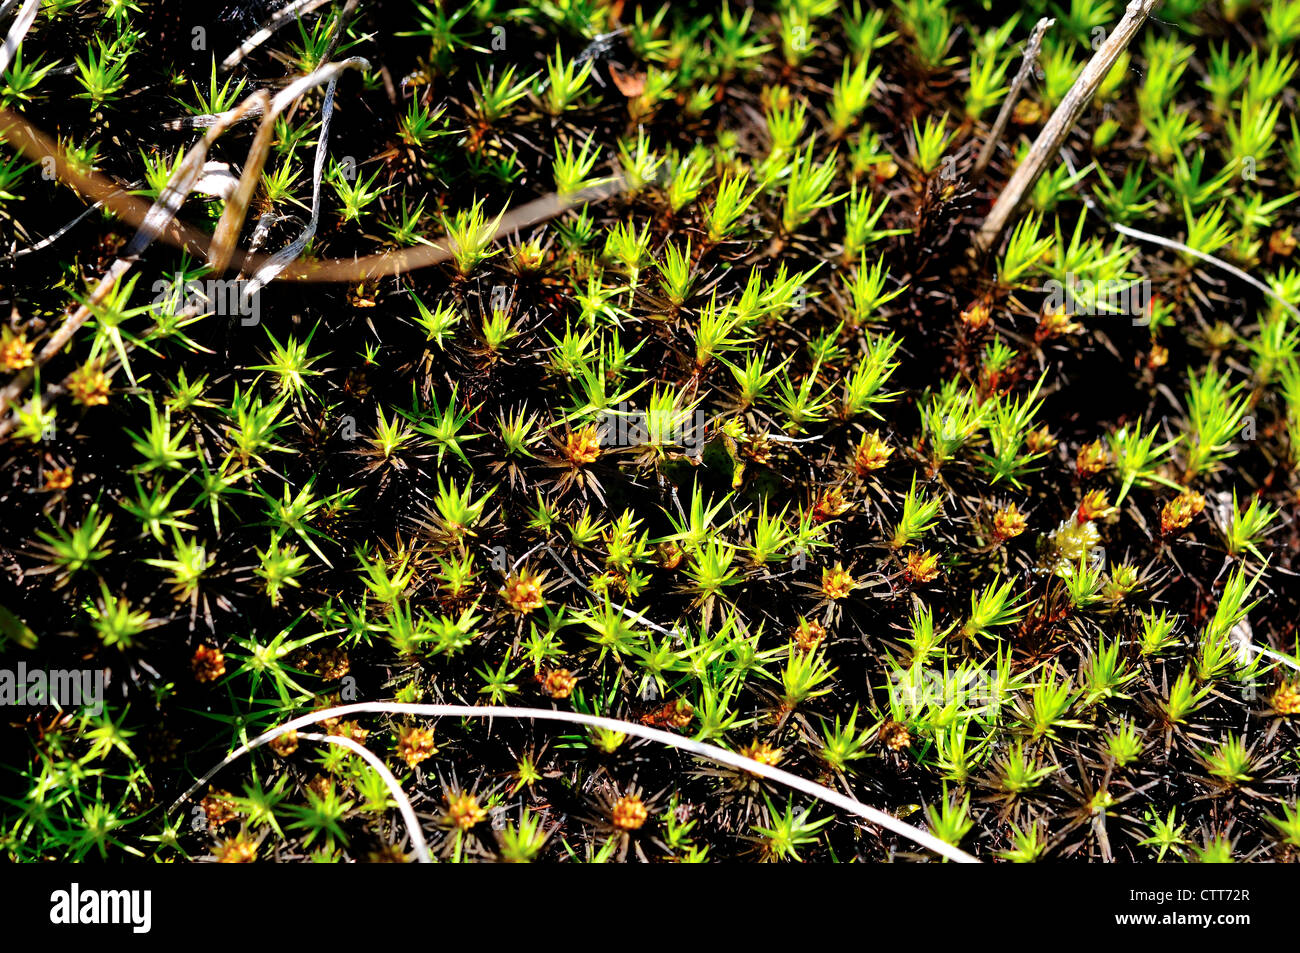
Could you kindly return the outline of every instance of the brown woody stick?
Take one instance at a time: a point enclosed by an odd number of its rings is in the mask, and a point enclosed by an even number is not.
[[[1026,46],[1021,65],[1003,102],[992,129],[973,169],[973,174],[977,179],[988,165],[1004,132],[1024,84],[1037,61],[1041,46],[1042,39],[1047,29],[1055,24],[1055,20],[1044,17],[1038,21]]]
[[[1050,159],[1056,155],[1069,132],[1090,102],[1097,88],[1160,0],[1130,0],[1123,17],[1086,65],[1033,144],[1029,152],[1001,193],[976,237],[975,244],[979,251],[986,252],[991,249]]]
[[[116,259],[96,286],[90,297],[54,332],[34,360],[33,367],[22,369],[0,392],[0,408],[6,408],[20,396],[33,379],[34,371],[54,357],[112,292],[148,246],[160,235],[172,236],[170,231],[177,210],[200,176],[210,147],[228,127],[241,120],[248,111],[268,101],[266,92],[258,92],[246,99],[243,104],[225,113],[188,152],[155,203],[138,216],[138,229],[122,256]],[[14,122],[12,115],[0,110],[0,129],[10,141],[21,132],[19,149],[25,153],[40,141],[29,128]],[[75,182],[90,181],[88,177],[72,166],[61,151],[49,152],[59,176]],[[6,436],[15,424],[15,416],[7,415],[0,422],[0,438]],[[111,208],[118,199],[111,194],[103,201]],[[95,183],[101,192],[103,185]]]
[[[249,116],[262,114],[272,106],[268,93],[259,90],[234,109],[222,114],[190,152],[157,202],[152,204],[129,194],[97,171],[79,169],[54,142],[20,115],[0,108],[0,134],[8,145],[34,161],[52,160],[56,176],[139,229],[123,257],[116,260],[100,281],[89,299],[63,322],[34,359],[37,368],[55,357],[120,281],[149,244],[157,238],[205,258],[213,257],[250,272],[270,260],[270,256],[246,253],[231,248],[251,196],[231,196],[237,210],[217,241],[175,217],[176,212],[201,172],[210,145],[232,125]],[[395,275],[440,263],[451,258],[451,240],[445,236],[438,245],[401,249],[357,258],[296,261],[278,277],[317,282],[349,282]],[[600,201],[625,190],[621,175],[610,180],[572,195],[552,193],[509,211],[498,222],[492,240],[555,217],[571,207],[592,201]],[[16,416],[4,412],[33,381],[33,367],[18,372],[0,391],[0,441],[15,427]],[[255,142],[251,155],[264,154]],[[242,182],[255,181],[255,176],[244,175]]]
[[[0,109],[0,132],[8,145],[33,161],[54,160],[56,177],[137,228],[145,221],[152,204],[126,192],[120,184],[93,170],[81,170],[71,163],[58,145],[19,114]],[[285,269],[278,279],[317,282],[354,282],[401,274],[450,260],[450,239],[444,236],[433,244],[437,247],[423,246],[393,250],[360,257],[296,261]],[[506,212],[495,229],[493,241],[559,215],[568,208],[599,201],[624,191],[626,183],[617,175],[609,181],[571,195],[549,194]],[[208,260],[212,244],[212,237],[179,219],[173,219],[155,238]],[[234,248],[230,255],[230,266],[251,274],[272,258],[265,254],[252,254]],[[259,114],[253,106],[244,115]]]

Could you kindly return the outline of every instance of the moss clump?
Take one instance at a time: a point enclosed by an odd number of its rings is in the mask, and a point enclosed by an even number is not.
[[[344,282],[273,281],[259,293],[159,239],[63,343],[57,330],[127,245],[130,224],[86,209],[85,197],[8,151],[0,163],[0,203],[10,305],[0,349],[8,403],[0,455],[1,668],[104,672],[102,706],[13,709],[0,849],[12,858],[408,859],[383,777],[351,750],[288,736],[221,774],[195,816],[165,813],[172,799],[243,739],[326,704],[377,699],[553,706],[675,730],[860,795],[987,860],[1286,860],[1300,845],[1296,803],[1296,527],[1300,420],[1294,189],[1300,185],[1300,134],[1287,115],[1300,5],[1280,0],[1260,11],[1178,0],[1141,32],[991,255],[972,254],[972,238],[1010,170],[1120,10],[1108,3],[1060,16],[988,174],[971,172],[1041,1],[1012,18],[948,0],[901,0],[889,8],[798,0],[700,11],[646,4],[362,3],[349,21],[327,6],[220,70],[269,5],[221,4],[221,18],[178,2],[62,0],[47,5],[0,85],[0,106],[26,114],[76,164],[153,199],[214,113],[340,56],[370,63],[339,78],[326,142],[319,87],[278,120],[239,247],[285,248],[312,212],[318,148],[323,174],[307,260],[443,245],[440,265]],[[914,847],[741,770],[704,768],[612,729],[441,721],[361,716],[323,726],[379,755],[425,817],[434,849],[453,859],[882,860]],[[498,215],[558,192],[576,203],[498,240]],[[209,157],[240,171],[257,122],[225,133]],[[224,200],[195,194],[179,218],[211,231]],[[1257,275],[1272,297],[1187,249]],[[1178,241],[1170,248],[1111,230],[1114,223]]]

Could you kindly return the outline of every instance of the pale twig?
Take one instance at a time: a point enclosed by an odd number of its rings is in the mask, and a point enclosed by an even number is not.
[[[312,87],[328,82],[327,105],[340,72],[348,68],[369,66],[363,58],[354,58],[336,63],[330,63],[298,79],[272,97],[264,90],[258,90],[232,109],[220,114],[201,140],[192,147],[146,214],[122,257],[115,261],[90,296],[46,343],[33,364],[38,368],[57,354],[113,290],[148,246],[173,223],[183,203],[208,170],[207,155],[213,143],[229,128],[255,110],[265,116],[234,197],[228,202],[217,232],[208,247],[209,256],[221,255],[227,260],[212,272],[219,275],[228,263],[228,249],[241,228],[269,141],[265,134],[276,116]],[[35,368],[27,368],[14,377],[0,394],[0,408],[6,408],[30,384]],[[17,421],[13,414],[0,419],[0,439],[7,435]],[[54,154],[56,174],[66,174],[68,164],[65,154]],[[15,117],[5,115],[5,125],[34,138],[24,123],[11,122]],[[258,142],[262,142],[261,160],[257,159]]]
[[[221,62],[221,69],[226,72],[239,63],[242,59],[272,36],[280,28],[310,13],[331,0],[293,0],[293,2],[278,10],[256,31]]]
[[[452,243],[449,236],[444,236],[433,244],[393,250],[359,257],[300,261],[296,262],[283,273],[283,278],[317,282],[359,282],[397,275],[450,260]],[[504,213],[488,241],[495,241],[557,216],[570,208],[590,202],[598,202],[622,192],[627,188],[622,175],[617,175],[612,180],[572,194],[551,193]]]
[[[347,0],[333,27],[330,38],[321,58],[321,62],[328,62],[333,56],[343,35],[347,29],[359,3],[359,0]]]
[[[34,21],[39,11],[41,0],[26,0],[25,4],[19,11],[5,39],[3,46],[0,50],[0,74],[6,70]]]
[[[1296,318],[1300,319],[1300,311],[1265,283],[1239,268],[1221,259],[1200,251],[1178,241],[1116,223],[1110,222],[1110,227],[1126,236],[1154,243],[1173,250],[1188,254],[1225,271],[1248,283],[1276,301]]]
[[[1110,221],[1086,190],[1077,193],[1089,210],[1101,216],[1110,228],[1128,237],[1157,244],[1172,250],[1185,253],[1227,272],[1243,280],[1274,300],[1299,320],[1300,310],[1263,282],[1241,269],[1224,260],[1169,238]],[[1075,175],[1076,169],[1068,153],[1062,149],[1062,158],[1070,174]]]
[[[23,392],[32,379],[34,371],[58,354],[72,337],[115,288],[139,257],[175,218],[182,204],[204,172],[208,151],[213,143],[254,104],[266,105],[267,93],[258,92],[225,114],[225,120],[209,129],[205,136],[191,148],[143,219],[137,231],[121,256],[111,265],[90,296],[53,334],[35,358],[33,366],[18,373],[0,393],[0,408],[5,408]],[[16,417],[9,415],[0,420],[0,438],[6,436],[15,425]],[[61,153],[54,155],[56,174],[66,174],[67,158]],[[5,134],[15,131],[6,123]]]
[[[148,203],[122,191],[119,184],[93,170],[78,170],[58,145],[19,114],[0,108],[0,132],[4,133],[6,143],[34,162],[55,158],[57,178],[85,195],[102,201],[107,209],[129,224],[140,225],[150,207]],[[323,283],[356,282],[397,275],[443,263],[451,258],[451,238],[444,236],[436,242],[410,248],[392,250],[359,257],[295,261],[280,274],[279,278]],[[626,190],[625,180],[617,174],[609,181],[569,195],[554,193],[537,198],[504,214],[488,241],[496,241],[557,216],[571,208],[615,196]],[[206,258],[212,237],[181,220],[176,220],[157,237],[194,255]],[[233,254],[231,263],[246,271],[267,265],[273,256],[242,253]],[[230,113],[216,115],[223,123]],[[255,115],[255,104],[246,115]]]
[[[1014,107],[1022,89],[1037,61],[1040,52],[1042,39],[1047,29],[1056,24],[1054,19],[1044,17],[1038,21],[1027,43],[1021,65],[1003,102],[989,135],[973,169],[973,177],[978,178],[988,165],[1011,117]]]
[[[975,246],[981,252],[989,251],[1036,182],[1049,160],[1056,156],[1064,140],[1090,102],[1098,87],[1137,33],[1159,0],[1130,0],[1123,17],[1085,66],[1072,86],[1045,125],[998,198],[976,237]]]
[[[332,115],[333,89],[339,75],[348,68],[368,69],[369,63],[364,58],[356,57],[336,63],[329,63],[295,81],[274,96],[265,110],[233,197],[227,203],[213,236],[209,251],[208,260],[214,274],[223,274],[229,265],[235,244],[243,225],[275,132],[274,124],[277,117],[307,91],[323,84],[328,84],[326,99]],[[322,147],[327,138],[329,117],[325,116],[320,141]]]
[[[815,442],[824,439],[823,436],[819,435],[803,438],[796,438],[781,434],[771,433],[764,435],[764,439],[773,442],[791,444],[798,444]]]
[[[168,131],[189,131],[208,128],[220,119],[221,113],[205,113],[165,121],[160,124],[161,128]],[[260,110],[250,112],[245,115],[245,119],[252,119],[260,115]]]
[[[702,758],[762,777],[849,812],[951,860],[961,863],[979,863],[977,858],[887,813],[810,780],[713,745],[633,722],[569,711],[503,706],[480,706],[383,702],[361,702],[320,710],[291,720],[238,747],[196,781],[171,804],[171,811],[190,798],[221,770],[251,751],[291,731],[326,720],[370,713],[411,715],[428,718],[449,717],[554,721],[600,728],[674,747]]]
[[[57,354],[113,289],[141,251],[157,238],[205,258],[213,242],[209,236],[175,218],[181,204],[167,191],[150,207],[97,172],[77,170],[62,150],[21,116],[0,108],[0,128],[6,142],[31,159],[54,159],[56,176],[84,194],[98,199],[110,210],[139,228],[126,256],[115,263],[86,304],[62,324],[35,359],[36,368]],[[231,260],[243,269],[253,265],[260,271],[252,281],[263,283],[270,277],[330,283],[377,279],[439,264],[451,258],[451,240],[444,236],[442,244],[397,250],[356,258],[327,259],[301,262],[294,260],[301,252],[297,241],[274,255],[234,254]],[[574,206],[619,194],[627,186],[620,175],[610,181],[566,196],[554,193],[534,200],[502,216],[488,241],[494,241],[556,216]],[[204,150],[232,124],[268,104],[267,92],[260,90],[235,109],[222,114],[195,148]],[[33,380],[33,367],[19,372],[0,393],[0,414]],[[0,418],[0,440],[17,424],[13,414]],[[189,155],[176,176],[188,167]]]
[[[301,733],[296,736],[301,739],[328,743],[347,748],[355,753],[370,765],[379,775],[392,795],[406,825],[418,862],[425,863],[432,863],[426,841],[409,799],[405,794],[396,778],[380,758],[354,740],[342,736],[311,733]]]
[[[531,555],[544,547],[549,548],[549,544],[543,541],[527,551],[515,561],[510,568],[510,573],[514,573]]]
[[[105,204],[104,200],[100,200],[91,205],[69,222],[39,241],[29,246],[13,251],[0,260],[6,262],[40,251],[48,247]],[[117,194],[125,194],[125,190],[118,190]]]
[[[275,253],[259,267],[242,292],[245,299],[251,299],[265,284],[274,279],[300,256],[314,236],[319,224],[321,201],[321,189],[334,106],[334,96],[337,78],[332,78],[327,85],[321,112],[321,129],[318,137],[312,175],[312,201],[309,221],[298,237]]]
[[[627,607],[609,600],[609,604],[620,611],[624,616],[663,635],[674,638],[679,638],[680,634],[669,630],[651,621],[644,616]],[[567,566],[551,546],[546,544],[545,548],[555,562],[568,578],[594,598],[601,599],[599,595],[586,586]]]

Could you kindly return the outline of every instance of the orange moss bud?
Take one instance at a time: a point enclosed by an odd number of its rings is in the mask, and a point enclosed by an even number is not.
[[[813,504],[811,515],[815,521],[822,522],[840,515],[852,507],[852,503],[844,498],[843,489],[837,486],[818,495]]]
[[[86,407],[104,405],[108,403],[110,391],[109,379],[98,362],[93,362],[82,365],[69,374],[65,381],[65,385],[76,402]]]
[[[595,426],[588,426],[570,433],[566,437],[563,450],[565,456],[573,466],[577,467],[587,465],[596,461],[601,454],[601,444],[599,432]]]
[[[414,767],[437,752],[432,729],[423,727],[403,727],[399,732],[398,754],[410,767]]]
[[[196,649],[192,659],[192,667],[195,679],[201,683],[211,682],[225,674],[224,656],[219,648],[201,644]]]
[[[1080,448],[1076,461],[1076,468],[1079,475],[1092,475],[1098,473],[1106,467],[1109,461],[1109,454],[1101,440],[1096,440]]]
[[[467,831],[488,817],[486,810],[480,806],[475,796],[467,792],[447,795],[447,803],[446,820],[448,824],[463,831]]]
[[[824,568],[822,578],[822,591],[828,599],[840,599],[848,597],[858,584],[850,573],[844,569],[841,563],[837,562],[833,568]]]
[[[257,845],[241,835],[235,838],[224,840],[213,853],[219,863],[254,863],[257,858]]]
[[[72,467],[48,469],[45,474],[45,490],[49,492],[56,492],[68,489],[72,485],[74,471]]]
[[[1080,523],[1106,518],[1115,512],[1115,508],[1110,505],[1106,491],[1098,489],[1090,491],[1086,494],[1077,509],[1077,518]]]
[[[640,798],[635,795],[628,795],[618,799],[614,804],[612,810],[612,822],[616,828],[626,831],[632,831],[640,829],[648,818],[648,812]]]
[[[873,431],[863,435],[856,448],[853,461],[855,470],[858,476],[863,477],[876,470],[883,468],[894,451],[881,437],[878,431]]]
[[[540,574],[525,570],[514,575],[507,580],[502,591],[502,596],[513,612],[520,614],[527,614],[545,605],[544,592],[544,581],[545,573]]]
[[[539,678],[543,692],[553,699],[562,700],[569,697],[578,680],[576,676],[567,669],[551,669]]]
[[[910,747],[912,739],[910,732],[904,723],[888,720],[882,726],[879,733],[879,739],[886,747],[893,751],[899,751]]]
[[[764,765],[775,766],[780,762],[783,756],[783,749],[776,748],[766,742],[756,740],[740,749],[740,754]]]
[[[1196,516],[1204,510],[1206,504],[1203,495],[1195,491],[1187,490],[1166,504],[1162,510],[1161,521],[1161,533],[1167,535],[1186,528]]]
[[[938,555],[927,550],[909,552],[905,560],[904,575],[909,582],[915,584],[927,584],[939,576]]]
[[[1274,692],[1270,699],[1271,706],[1278,715],[1287,716],[1300,715],[1300,683],[1290,682],[1283,682]]]
[[[793,641],[800,652],[812,652],[823,641],[826,635],[825,628],[819,623],[809,621],[805,618],[801,617],[791,636]]]
[[[4,327],[0,332],[0,370],[7,372],[13,372],[32,366],[34,350],[33,345],[27,340],[25,332],[14,332],[10,327]]]
[[[1013,503],[995,512],[993,519],[994,542],[999,544],[1023,533],[1027,526],[1027,519],[1018,509],[1017,505]]]

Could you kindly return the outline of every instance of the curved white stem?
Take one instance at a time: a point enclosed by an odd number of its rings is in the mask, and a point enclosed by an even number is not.
[[[1296,318],[1300,318],[1300,311],[1268,285],[1241,269],[1224,260],[1193,248],[1183,243],[1154,234],[1117,223],[1111,222],[1110,227],[1126,236],[1154,243],[1179,252],[1188,254],[1200,260],[1213,265],[1235,276],[1248,283],[1276,301]]]
[[[367,713],[406,714],[424,717],[491,718],[525,719],[564,722],[603,728],[684,750],[703,758],[757,775],[833,805],[889,830],[948,859],[961,863],[980,863],[977,858],[893,816],[826,787],[778,768],[763,764],[725,749],[633,722],[569,711],[503,706],[480,706],[383,702],[362,702],[320,710],[294,719],[261,735],[236,749],[199,779],[171,805],[171,811],[195,793],[223,768],[249,752],[290,731],[325,720]],[[418,835],[412,819],[404,813],[414,844]]]
[[[18,13],[0,49],[0,73],[6,70],[38,14],[40,6],[40,0],[26,0],[25,4]],[[9,5],[6,3],[6,12]]]
[[[400,784],[381,759],[356,741],[341,736],[312,733],[300,733],[297,738],[339,745],[353,751],[370,765],[381,777],[396,801],[397,806],[407,826],[418,861],[424,863],[432,863],[427,844],[409,799],[403,791]]]

